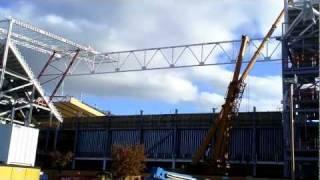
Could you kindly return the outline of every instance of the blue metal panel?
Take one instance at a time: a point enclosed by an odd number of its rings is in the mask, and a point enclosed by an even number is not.
[[[231,137],[229,151],[230,160],[248,161],[252,160],[252,152],[253,148],[252,147],[253,143],[252,139],[253,133],[253,129],[249,128],[233,128],[231,132]]]
[[[165,130],[144,130],[144,141],[145,151],[146,153],[148,158],[171,158],[173,153],[172,151],[173,149],[173,130],[167,129],[163,129]]]
[[[258,128],[257,131],[258,145],[257,150],[258,160],[263,161],[279,161],[283,160],[283,152],[282,148],[283,148],[282,130],[279,128]]]
[[[78,137],[78,141],[76,149],[77,156],[96,157],[106,156],[106,152],[110,152],[111,146],[115,144],[122,145],[131,145],[140,143],[140,131],[135,129],[123,130],[109,130],[109,132],[106,130],[94,129],[92,130],[79,130]],[[170,159],[174,153],[173,143],[174,131],[173,129],[152,129],[152,130],[143,130],[143,143],[145,147],[145,151],[148,158]],[[281,128],[257,128],[256,132],[257,134],[256,138],[257,145],[256,149],[257,155],[257,160],[262,161],[280,161],[283,159],[282,148],[283,144],[282,139],[282,132]],[[231,135],[229,151],[230,160],[234,160],[245,161],[254,160],[252,155],[253,145],[253,128],[233,128]],[[177,141],[178,151],[177,158],[183,158],[190,159],[200,144],[208,130],[205,129],[177,129]],[[108,133],[110,135],[110,144],[108,143]]]
[[[191,158],[193,154],[197,149],[200,145],[208,130],[206,129],[185,129],[177,131],[180,133],[179,138],[179,140],[180,144],[178,144],[179,148],[179,153],[178,157],[183,158]]]
[[[79,130],[78,135],[78,140],[76,150],[77,155],[79,156],[94,157],[101,156],[105,155],[105,154],[107,147],[107,142],[108,134],[106,130],[100,130],[94,129],[96,130]]]
[[[112,145],[132,145],[139,144],[140,138],[140,131],[138,130],[112,130]]]

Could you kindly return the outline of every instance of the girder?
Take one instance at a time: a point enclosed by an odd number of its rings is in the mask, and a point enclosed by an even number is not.
[[[49,76],[48,78],[54,77],[61,75],[65,72],[67,61],[73,57],[76,50],[79,50],[77,61],[70,69],[66,75],[70,76],[99,74],[125,72],[164,69],[202,66],[219,65],[234,64],[240,44],[240,40],[212,42],[161,47],[112,52],[100,52],[89,46],[82,45],[29,24],[16,19],[11,18],[7,20],[12,20],[13,24],[11,37],[11,41],[19,46],[26,48],[45,54],[52,55],[55,51],[54,60],[47,65],[53,70],[42,73],[42,76]],[[279,41],[277,41],[277,36],[269,39],[266,46],[259,55],[258,62],[268,62],[281,60],[280,53],[281,46]],[[257,38],[250,41],[248,47],[249,51],[248,56],[245,56],[243,62],[248,62],[250,54],[256,50],[262,39]],[[0,22],[0,39],[6,39],[7,31],[3,24],[6,20]]]
[[[84,59],[79,59],[76,66],[73,67],[68,74],[68,76],[76,76],[96,74],[101,74],[125,72],[140,71],[165,69],[180,68],[200,66],[225,65],[234,64],[240,45],[240,40],[235,40],[231,41],[224,41],[182,45],[132,50],[102,53],[106,57],[103,59],[94,59],[90,61],[83,62]],[[264,62],[281,61],[281,50],[280,41],[278,41],[278,37],[272,37],[267,41],[266,45],[258,56],[258,62]],[[248,54],[245,55],[243,63],[248,63],[250,55],[257,50],[258,46],[263,39],[251,39],[248,45]],[[43,76],[56,76],[61,73],[44,73]]]

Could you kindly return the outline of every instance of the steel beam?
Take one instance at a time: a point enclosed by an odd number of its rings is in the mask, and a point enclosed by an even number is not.
[[[21,27],[37,33],[52,39],[60,42],[63,43],[70,45],[76,48],[81,50],[88,51],[94,54],[97,54],[98,52],[94,50],[90,47],[81,45],[72,41],[69,40],[62,37],[49,32],[39,28],[27,23],[25,23],[19,20],[11,18],[10,20],[15,24]]]
[[[50,97],[49,98],[49,102],[52,101],[52,100],[56,93],[59,88],[64,80],[71,67],[75,61],[80,52],[80,49],[78,49],[73,57],[70,62],[62,76],[58,83],[54,89]]]
[[[29,83],[19,86],[6,90],[2,92],[4,94],[15,91],[22,89],[29,86],[33,85],[33,83]]]
[[[11,72],[4,70],[0,69],[0,71],[4,71],[6,75],[7,74],[11,76],[19,79],[22,80],[30,82],[30,79],[29,79],[25,77]]]
[[[2,90],[3,86],[5,73],[7,61],[8,59],[9,47],[11,36],[13,25],[13,21],[11,20],[10,19],[9,24],[8,30],[6,41],[4,46],[4,50],[2,59],[1,68],[0,85],[0,91]]]
[[[40,72],[37,78],[37,79],[41,79],[40,78],[43,74],[47,68],[54,58],[56,53],[56,51],[53,51],[52,55],[51,55],[46,63]]]

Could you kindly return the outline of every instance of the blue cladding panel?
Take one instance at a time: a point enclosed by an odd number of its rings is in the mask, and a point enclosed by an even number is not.
[[[248,128],[233,128],[231,132],[231,138],[229,150],[229,155],[231,160],[235,160],[246,161],[251,160],[252,156],[253,148],[253,130]]]
[[[204,129],[177,129],[177,134],[174,136],[174,129],[150,129],[141,131],[136,129],[118,130],[110,130],[110,131],[98,129],[94,129],[92,130],[79,130],[78,135],[77,152],[77,156],[95,157],[108,156],[111,149],[111,144],[129,145],[138,144],[142,141],[145,147],[145,151],[148,158],[171,159],[172,155],[176,153],[176,157],[190,159],[199,146],[208,130]],[[229,151],[230,160],[248,161],[251,160],[256,156],[258,161],[281,161],[283,158],[283,151],[282,128],[256,128],[256,140],[254,140],[254,132],[252,128],[232,128]],[[254,150],[254,142],[256,142],[256,155],[253,154]],[[174,147],[174,137],[176,138],[176,150]],[[109,134],[111,139],[108,140],[108,135]],[[141,132],[144,134],[140,137]]]
[[[129,145],[140,144],[140,131],[138,130],[112,130],[112,141],[111,141],[113,145]]]
[[[282,129],[278,128],[262,128],[257,131],[258,145],[257,149],[258,155],[257,153],[258,160],[265,161],[281,161],[283,158],[283,142]]]
[[[92,157],[98,156],[104,156],[107,148],[107,141],[108,135],[107,131],[103,130],[79,130],[78,134],[77,153],[78,156],[88,156],[86,157],[94,156]]]
[[[253,137],[253,129],[249,128],[236,128],[232,130],[231,137],[229,153],[231,160],[236,160],[243,161],[254,160],[254,157],[257,156],[257,161],[281,161],[283,156],[282,131],[280,128],[256,128],[256,141]],[[256,155],[253,155],[254,149],[254,140],[256,143]]]
[[[197,149],[205,136],[207,132],[207,130],[205,129],[188,129],[184,130],[179,130],[180,134],[179,136],[179,140],[177,145],[179,150],[178,157],[183,158],[191,158],[193,154]]]
[[[173,147],[173,130],[144,130],[144,135],[143,135],[145,150],[148,158],[170,158],[172,157]]]

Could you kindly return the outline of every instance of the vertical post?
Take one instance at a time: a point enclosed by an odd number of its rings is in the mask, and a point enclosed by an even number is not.
[[[33,112],[33,105],[35,90],[35,86],[33,85],[32,89],[31,96],[29,104],[30,105],[29,110],[28,116],[26,116],[25,121],[25,126],[29,126],[31,123]]]
[[[289,177],[289,157],[288,153],[289,149],[289,129],[290,125],[289,121],[290,121],[288,105],[289,100],[288,99],[288,85],[289,84],[284,81],[285,75],[285,71],[286,71],[288,67],[289,57],[288,51],[287,40],[288,39],[284,38],[287,31],[288,25],[288,0],[284,0],[284,11],[285,21],[283,25],[282,26],[282,68],[283,84],[282,82],[283,87],[282,91],[283,97],[283,101],[282,99],[283,104],[282,121],[283,140],[284,144],[283,151],[283,157],[284,161],[283,170],[283,176],[285,177]]]
[[[105,158],[103,161],[103,165],[102,170],[105,171],[106,169],[107,160]]]
[[[75,158],[77,154],[76,155],[77,151],[78,137],[79,122],[80,121],[76,121],[76,125],[74,139],[74,141],[73,152]],[[76,161],[77,160],[73,159],[72,169],[75,169],[75,165]]]
[[[50,129],[52,126],[53,113],[50,111],[50,115],[49,124]]]
[[[320,103],[318,100],[319,105],[318,103],[318,179],[320,179]],[[318,84],[319,89],[320,87],[320,66],[318,63],[319,69]],[[320,54],[320,35],[319,37],[319,56]],[[318,97],[320,100],[320,89],[319,91]],[[319,62],[320,60],[320,55],[319,57]],[[319,6],[320,8],[320,4],[319,2]]]
[[[112,135],[111,124],[112,126],[111,122],[112,118],[110,117],[112,116],[108,117],[108,121],[107,136],[107,143],[106,147],[107,147],[106,151],[107,151],[106,157],[108,157],[108,155],[111,159],[112,145]]]
[[[139,124],[140,128],[139,126],[140,130],[140,143],[141,145],[144,144],[143,131],[143,110],[140,110],[140,121],[139,119],[140,126]]]
[[[289,3],[288,5],[288,0],[284,0],[284,13],[285,13],[284,17],[285,31],[286,32],[288,28],[288,9]]]
[[[0,85],[0,90],[2,90],[4,81],[5,72],[7,61],[9,49],[10,40],[11,38],[11,34],[13,25],[13,21],[11,18],[9,21],[9,25],[8,29],[7,36],[4,48],[4,51],[2,59],[1,68]]]
[[[176,164],[177,148],[177,125],[176,125],[177,123],[176,122],[178,113],[178,109],[175,109],[175,112],[173,122],[174,129],[173,130],[173,140],[172,155],[172,169],[175,169],[176,168]]]
[[[13,102],[11,113],[11,122],[10,122],[12,125],[15,117],[15,102]]]
[[[256,176],[256,166],[257,162],[256,149],[256,111],[254,106],[253,119],[253,176]]]
[[[319,102],[318,106],[319,110],[318,115],[318,154],[319,152],[318,157],[318,179],[320,179],[320,91],[319,89],[318,100],[318,104]],[[318,88],[320,88],[320,32],[319,30],[318,37],[318,79],[317,77],[318,81]],[[318,27],[320,30],[320,18],[318,18],[319,23],[318,21],[319,27]],[[320,7],[320,3],[319,1],[318,7]],[[319,9],[320,11],[320,8]]]
[[[53,149],[55,152],[56,148],[58,139],[58,135],[60,130],[60,123],[59,121],[55,130],[54,144]]]
[[[293,103],[294,105],[293,100],[293,84],[290,84],[290,112],[291,128],[291,179],[294,180],[295,178],[295,159],[294,148],[295,150],[294,145],[294,118]]]
[[[109,148],[110,150],[109,145],[109,140],[110,136],[109,138],[110,123],[110,117],[107,117],[106,123],[105,127],[106,126],[105,130],[106,142],[105,141],[106,145],[105,146],[104,157],[107,158],[109,154]]]
[[[72,161],[72,167],[70,167],[74,170],[76,166],[76,160],[75,157]]]
[[[48,151],[49,139],[50,134],[51,130],[50,128],[46,128],[46,135],[45,148],[44,147],[45,151],[46,153]]]

